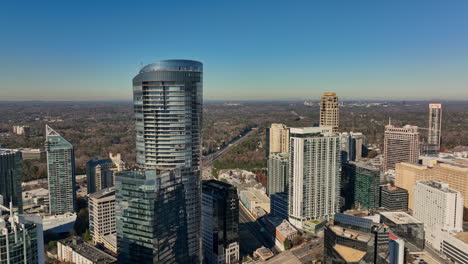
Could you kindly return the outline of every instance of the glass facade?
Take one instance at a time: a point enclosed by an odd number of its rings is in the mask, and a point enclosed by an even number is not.
[[[185,205],[184,190],[182,183],[182,172],[178,169],[157,174],[155,170],[116,172],[116,217],[117,237],[118,259],[119,263],[197,263],[194,259],[188,256],[187,245],[187,231]]]
[[[37,227],[34,223],[27,222],[23,224],[16,221],[10,222],[10,220],[4,219],[0,219],[0,264],[39,264],[37,231]]]
[[[380,192],[379,188],[380,180],[380,170],[367,164],[350,162],[343,165],[344,174],[346,179],[349,179],[352,186],[346,186],[349,188],[353,188],[352,192],[348,192],[344,194],[345,201],[348,203],[352,203],[356,207],[360,206],[366,209],[374,209],[379,207],[379,198]],[[353,198],[348,196],[353,195]]]
[[[134,106],[136,125],[136,160],[139,167],[145,169],[156,169],[162,171],[178,170],[181,175],[181,184],[184,194],[181,198],[185,203],[185,221],[178,223],[186,229],[187,250],[189,255],[195,258],[200,258],[201,254],[200,231],[200,222],[201,218],[200,209],[200,178],[201,140],[203,92],[202,77],[203,68],[201,62],[185,60],[164,60],[145,66],[133,80]]]
[[[45,145],[47,153],[48,185],[49,183],[49,210],[51,214],[61,214],[75,211],[75,204],[76,196],[74,188],[75,188],[75,159],[73,146],[49,126],[46,126],[46,143]]]
[[[3,197],[3,201],[4,205],[8,207],[10,202],[12,202],[14,208],[17,208],[18,212],[22,214],[22,190],[21,185],[22,181],[21,160],[21,152],[12,150],[0,149],[0,193]]]

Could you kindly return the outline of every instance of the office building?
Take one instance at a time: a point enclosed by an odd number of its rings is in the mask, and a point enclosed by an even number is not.
[[[202,234],[203,256],[205,263],[210,264],[218,264],[222,263],[231,264],[236,264],[240,262],[239,243],[239,201],[236,188],[229,184],[213,180],[209,180],[202,183]]]
[[[22,135],[29,136],[31,134],[31,130],[29,126],[25,126],[20,125],[16,126],[13,126],[13,133],[18,135]]]
[[[100,250],[88,243],[85,243],[80,237],[74,236],[57,241],[57,250],[58,260],[62,262],[69,263],[97,264],[113,264],[117,263],[117,259],[114,257]]]
[[[268,156],[272,153],[285,153],[289,152],[289,129],[283,124],[274,123],[269,127],[271,128],[267,128],[267,138],[266,136],[267,141],[266,146],[267,144],[267,156]]]
[[[119,263],[195,263],[198,258],[189,257],[187,247],[187,231],[185,207],[183,179],[183,171],[175,169],[156,174],[156,170],[132,171],[116,172],[116,218],[117,240],[117,251]]]
[[[288,183],[289,179],[288,175],[289,169],[289,153],[271,153],[268,159],[267,173],[268,171],[267,180],[267,193],[270,197],[273,194],[280,192],[288,192]]]
[[[418,181],[414,187],[414,206],[413,213],[414,217],[422,221],[425,225],[426,231],[442,230],[450,232],[459,232],[463,231],[463,198],[460,192],[451,189],[447,183],[435,181]]]
[[[164,60],[144,66],[133,80],[133,87],[136,128],[136,163],[140,168],[155,169],[162,171],[177,169],[182,175],[182,180],[181,184],[184,189],[182,199],[186,204],[184,211],[185,215],[184,222],[178,223],[186,228],[185,238],[187,242],[189,256],[201,260],[200,226],[201,218],[201,197],[200,176],[201,154],[202,108],[203,102],[202,63],[188,60]]]
[[[441,132],[442,110],[442,104],[440,103],[430,103],[429,106],[429,119],[428,140],[427,142],[429,146],[436,154],[440,149],[441,137]]]
[[[22,196],[22,189],[21,185],[22,181],[21,158],[21,152],[14,150],[4,149],[0,149],[0,194],[3,198],[4,205],[8,205],[11,201],[16,211],[17,210],[21,214],[23,209]]]
[[[271,195],[270,198],[270,215],[284,219],[288,220],[288,193],[286,192],[282,192],[280,193],[276,193]]]
[[[392,230],[393,234],[404,240],[413,246],[412,248],[416,247],[418,250],[415,251],[422,251],[425,246],[425,240],[426,236],[423,222],[408,214],[404,212],[380,212],[380,222],[386,225]]]
[[[76,208],[75,177],[75,163],[74,150],[73,146],[58,133],[46,124],[46,139],[45,146],[47,154],[48,186],[49,190],[49,212],[52,214],[63,214],[67,212],[74,212]]]
[[[395,165],[401,162],[405,162],[417,164],[419,159],[419,136],[418,127],[412,126],[407,125],[403,127],[396,127],[392,125],[385,126],[384,143],[384,156],[383,171],[385,172],[389,170],[395,170]]]
[[[393,234],[389,233],[390,242],[389,243],[389,264],[404,264],[405,258],[405,250],[404,246],[405,244],[403,239],[399,238]]]
[[[420,165],[404,163],[399,163],[396,167],[395,185],[408,191],[409,195],[408,206],[411,211],[413,207],[414,186],[418,180],[433,180],[447,183],[453,189],[460,192],[464,198],[464,204],[468,204],[468,165],[459,164],[439,163],[433,164],[429,166]]]
[[[115,182],[114,176],[115,172],[121,171],[124,169],[125,165],[120,158],[120,154],[113,156],[111,152],[108,159],[102,159],[100,160],[96,157],[94,157],[86,163],[87,190],[88,194],[92,194],[93,193],[109,187],[114,186]]]
[[[332,133],[332,127],[312,127],[308,128],[290,128],[290,137],[289,204],[289,220],[297,229],[302,229],[302,222],[311,220],[322,219],[330,219],[339,209],[339,200],[340,178],[341,167],[340,162],[340,141],[339,136]]]
[[[404,189],[394,186],[388,185],[380,186],[380,198],[379,207],[384,208],[389,211],[408,211],[408,191]]]
[[[332,127],[333,132],[337,132],[338,131],[339,121],[339,107],[338,98],[335,93],[331,93],[327,92],[322,95],[320,103],[320,126],[328,127]]]
[[[437,230],[434,235],[434,239],[433,248],[440,254],[448,260],[448,262],[458,264],[463,264],[468,263],[468,232],[458,232],[454,233],[446,232],[441,230]]]
[[[357,161],[361,160],[364,155],[367,155],[367,140],[365,136],[361,133],[351,132],[345,132],[341,133],[340,132],[341,152],[342,158],[342,162]]]
[[[324,264],[347,263],[358,263],[362,264],[373,263],[385,263],[384,260],[387,257],[389,249],[389,229],[386,225],[375,223],[370,219],[362,218],[354,216],[342,214],[336,214],[333,223],[329,223],[325,226],[324,251]]]
[[[89,213],[89,227],[92,238],[94,244],[98,244],[100,243],[105,244],[105,237],[109,235],[115,234],[116,230],[115,209],[115,189],[111,187],[92,194],[88,195]]]
[[[0,263],[5,264],[27,263],[28,264],[39,264],[44,263],[44,255],[43,248],[40,244],[44,242],[38,238],[43,236],[39,231],[37,225],[33,222],[21,220],[19,216],[6,208],[0,205],[0,212],[3,210],[10,211],[9,214],[1,215],[0,213]]]
[[[344,195],[355,195],[352,199],[353,203],[355,207],[359,207],[367,209],[376,209],[379,205],[379,196],[380,174],[380,170],[370,164],[362,162],[353,162],[351,161],[343,165],[343,173],[349,176],[352,180],[354,187],[353,193]],[[344,197],[346,198],[350,199],[350,197]]]

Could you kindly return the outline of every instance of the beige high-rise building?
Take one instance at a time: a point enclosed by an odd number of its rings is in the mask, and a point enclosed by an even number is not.
[[[408,208],[412,210],[414,202],[413,195],[414,197],[414,186],[418,180],[434,180],[448,183],[450,187],[462,193],[464,200],[464,204],[468,206],[468,166],[457,164],[439,163],[435,164],[431,167],[415,164],[403,163],[399,163],[396,166],[395,186],[399,187],[407,190],[409,195],[408,200]]]
[[[339,119],[339,109],[338,98],[335,93],[327,92],[322,95],[320,103],[320,126],[330,126],[333,128],[333,132],[337,132],[338,131]]]
[[[271,153],[285,153],[289,152],[289,129],[283,124],[273,123],[269,129],[268,130],[268,134],[267,138],[268,140],[267,144],[268,146],[268,151],[267,156]]]
[[[419,134],[417,126],[413,126],[407,125],[403,127],[396,127],[392,125],[385,126],[384,145],[384,156],[383,171],[394,170],[397,163],[403,162],[414,163],[414,164],[418,163],[419,157]]]
[[[115,245],[111,245],[114,243],[109,243],[109,241],[115,240],[116,224],[115,209],[115,191],[114,186],[94,193],[89,195],[89,221],[90,231],[92,238],[94,244],[102,243],[106,247],[113,251],[115,250]]]

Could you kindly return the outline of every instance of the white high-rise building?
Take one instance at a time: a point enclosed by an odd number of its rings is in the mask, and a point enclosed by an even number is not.
[[[302,222],[317,219],[328,219],[334,215],[339,209],[340,163],[340,140],[339,136],[333,133],[333,127],[310,127],[306,128],[290,128],[290,140],[289,195],[289,221],[297,228],[302,229]]]
[[[448,232],[459,232],[463,231],[463,197],[461,193],[453,189],[451,189],[447,183],[436,181],[418,181],[414,186],[414,200],[413,213],[414,217],[423,222],[425,226],[426,234],[427,232],[426,239],[431,244],[431,234],[434,234],[436,231],[441,230]]]
[[[435,150],[439,151],[440,147],[441,131],[442,103],[430,103],[429,106],[429,121],[428,138],[428,142],[429,146],[434,147]]]
[[[419,157],[419,134],[417,126],[413,126],[407,125],[403,127],[396,127],[392,125],[385,126],[384,143],[384,158],[383,171],[385,172],[389,170],[395,170],[395,164],[402,162],[406,162],[415,164],[418,163]]]

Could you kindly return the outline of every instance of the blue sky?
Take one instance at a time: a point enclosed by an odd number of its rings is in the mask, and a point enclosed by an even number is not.
[[[337,1],[208,1],[3,1],[0,5],[0,100],[87,100],[132,99],[131,80],[142,65],[163,59],[194,59],[204,62],[204,99],[317,99],[322,92],[335,91],[343,99],[468,99],[468,2],[460,0],[448,1]]]

